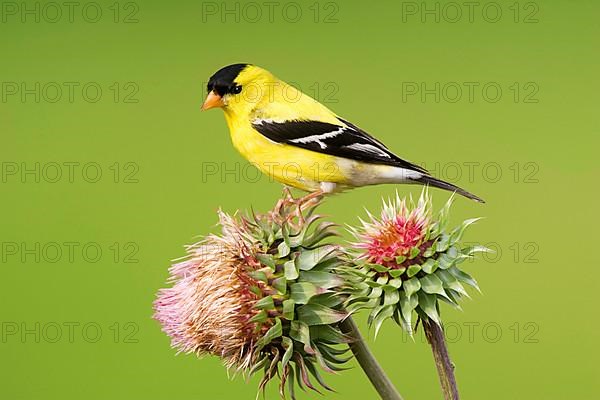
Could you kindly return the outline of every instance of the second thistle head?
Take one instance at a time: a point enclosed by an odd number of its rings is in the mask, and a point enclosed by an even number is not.
[[[412,335],[412,316],[414,311],[421,318],[427,318],[441,325],[438,300],[442,300],[457,307],[460,298],[467,295],[463,283],[478,289],[477,282],[457,266],[474,253],[487,250],[481,246],[469,247],[460,244],[465,229],[479,219],[470,219],[451,230],[447,229],[449,209],[452,203],[452,197],[435,217],[432,212],[432,199],[424,190],[416,203],[411,199],[400,199],[397,194],[395,198],[384,203],[379,218],[369,214],[369,221],[362,221],[362,227],[352,229],[357,241],[353,244],[356,255],[356,266],[345,269],[353,281],[348,287],[349,297],[347,303],[347,311],[352,312],[362,308],[370,309],[369,323],[375,325],[376,335],[386,318],[392,318]]]

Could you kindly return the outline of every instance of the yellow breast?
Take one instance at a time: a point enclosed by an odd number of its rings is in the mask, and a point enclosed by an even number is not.
[[[226,112],[225,114],[234,147],[249,161],[265,174],[281,183],[307,191],[319,190],[321,182],[331,182],[341,184],[347,183],[344,161],[338,158],[289,145],[273,142],[262,135],[253,128],[250,121],[238,118]]]

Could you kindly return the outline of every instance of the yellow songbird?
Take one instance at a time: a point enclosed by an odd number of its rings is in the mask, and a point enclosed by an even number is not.
[[[452,184],[433,177],[423,168],[400,158],[394,154],[381,142],[294,87],[278,79],[268,71],[250,64],[234,64],[222,68],[210,77],[207,87],[208,94],[201,109],[205,110],[218,107],[223,109],[233,144],[242,155],[264,173],[286,185],[311,192],[317,195],[339,191],[350,188],[385,183],[422,184],[453,191],[476,201],[483,202],[480,198]]]

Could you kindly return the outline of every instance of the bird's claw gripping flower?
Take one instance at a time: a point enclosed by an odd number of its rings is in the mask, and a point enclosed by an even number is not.
[[[369,323],[375,326],[376,335],[385,319],[391,317],[410,334],[412,334],[412,316],[415,311],[420,318],[428,318],[441,325],[438,300],[442,300],[456,307],[461,297],[468,296],[463,283],[480,290],[475,280],[459,268],[458,264],[478,252],[488,251],[484,246],[464,247],[459,243],[466,228],[479,219],[468,219],[452,230],[447,230],[448,214],[454,197],[451,197],[436,218],[432,215],[431,198],[424,190],[416,204],[412,200],[400,199],[397,194],[395,200],[384,201],[380,219],[369,214],[369,222],[362,221],[362,227],[352,230],[357,240],[352,246],[358,251],[356,266],[344,268],[352,282],[347,288],[347,311],[351,313],[363,308],[370,309]]]
[[[266,214],[247,217],[233,216],[219,212],[222,234],[208,236],[202,241],[187,247],[188,256],[170,268],[172,287],[161,290],[155,303],[155,317],[172,340],[172,346],[185,353],[209,354],[221,357],[227,367],[251,375],[262,370],[264,374],[259,387],[264,390],[266,383],[277,375],[281,377],[280,394],[284,397],[286,384],[293,399],[295,380],[301,388],[317,389],[313,384],[313,379],[328,390],[316,367],[330,372],[340,370],[347,347],[339,348],[335,344],[347,344],[350,339],[340,331],[338,324],[348,315],[341,309],[345,298],[339,293],[344,284],[343,278],[332,272],[342,264],[342,251],[338,246],[327,243],[327,239],[336,235],[336,225],[321,221],[321,216],[313,214],[317,205],[295,200],[287,193],[274,209]]]

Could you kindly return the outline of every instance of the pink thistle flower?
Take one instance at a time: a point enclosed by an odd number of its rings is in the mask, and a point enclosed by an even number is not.
[[[259,332],[255,332],[256,324],[249,321],[260,311],[253,308],[254,303],[259,299],[259,295],[251,289],[261,287],[259,282],[250,277],[247,270],[249,265],[261,265],[252,255],[250,245],[244,238],[249,235],[242,224],[237,224],[229,215],[219,212],[219,219],[224,231],[221,236],[211,235],[201,242],[187,246],[187,256],[170,268],[172,287],[161,289],[155,304],[155,317],[161,324],[165,333],[171,337],[173,347],[184,353],[209,354],[221,357],[227,367],[247,367],[251,361],[253,343],[260,337]]]
[[[369,323],[374,325],[376,335],[385,319],[392,318],[412,335],[412,315],[415,311],[421,319],[428,318],[440,325],[438,299],[459,308],[459,300],[468,295],[463,286],[465,284],[478,289],[477,282],[469,275],[460,269],[459,264],[476,253],[488,250],[482,246],[465,246],[460,242],[465,229],[479,219],[470,219],[451,230],[447,229],[449,212],[453,198],[449,200],[436,216],[432,215],[432,201],[425,189],[416,204],[412,199],[400,199],[397,194],[395,199],[383,202],[383,208],[379,219],[369,214],[369,222],[362,221],[362,226],[356,229],[351,228],[358,242],[353,244],[357,254],[355,266],[346,270],[352,276],[357,278],[349,287],[350,295],[347,301],[347,311],[353,312],[363,308],[370,309]]]
[[[320,222],[321,216],[312,213],[319,201],[309,204],[295,200],[288,194],[267,214],[254,215],[250,218],[233,216],[218,212],[222,233],[210,235],[200,242],[186,247],[187,255],[169,269],[171,287],[160,290],[154,305],[154,318],[160,322],[163,330],[171,339],[172,346],[180,352],[219,356],[226,366],[249,375],[263,370],[263,377],[258,387],[264,390],[266,384],[277,376],[280,380],[279,392],[284,398],[286,386],[293,400],[295,384],[317,390],[313,378],[324,388],[328,389],[316,367],[332,373],[347,360],[339,356],[347,350],[332,348],[332,344],[348,344],[349,338],[341,331],[340,324],[347,316],[342,306],[345,297],[339,294],[345,281],[335,271],[343,264],[341,247],[326,241],[337,234],[334,223]]]
[[[431,204],[428,197],[422,195],[417,204],[409,209],[406,199],[400,199],[396,193],[396,198],[387,202],[383,201],[383,208],[379,220],[370,214],[370,222],[362,221],[362,229],[356,233],[358,242],[354,243],[355,247],[363,251],[359,257],[367,262],[382,265],[395,270],[400,267],[404,259],[409,258],[411,249],[420,247],[426,240],[426,235],[430,225],[431,215]]]

